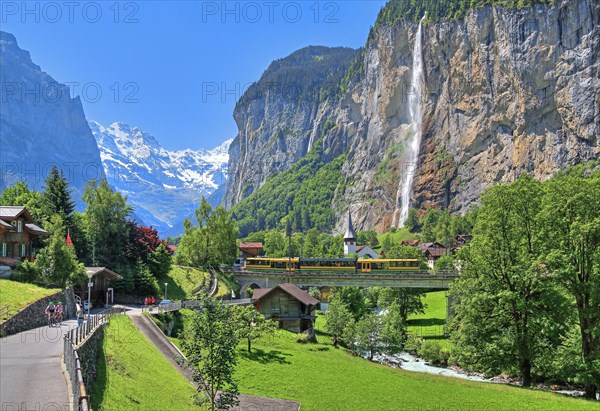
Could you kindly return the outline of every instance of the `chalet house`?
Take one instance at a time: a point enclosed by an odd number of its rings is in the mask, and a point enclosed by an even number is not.
[[[252,298],[255,308],[268,319],[272,319],[279,322],[279,327],[288,330],[295,332],[303,332],[312,328],[316,317],[316,307],[319,301],[293,284],[286,283],[278,285],[273,288],[255,289]]]
[[[240,251],[240,258],[243,259],[257,257],[263,255],[263,242],[242,242],[237,246]]]
[[[473,239],[473,235],[467,234],[460,234],[455,237],[454,244],[454,248],[457,249],[462,247],[472,240]]]
[[[246,263],[246,258],[252,258],[262,256],[264,255],[262,242],[241,242],[238,246],[239,252],[239,256],[235,262],[234,267],[239,268],[244,268]]]
[[[35,251],[33,245],[33,241],[40,236],[47,236],[49,233],[36,225],[31,215],[25,207],[15,206],[0,206],[0,265],[6,265],[10,267],[14,267],[21,262],[27,260],[32,261],[35,255]]]
[[[416,239],[414,240],[402,240],[401,245],[404,246],[409,246],[416,247],[419,245],[420,241],[421,240]]]
[[[435,262],[443,255],[447,254],[447,250],[444,246],[439,243],[435,242],[430,242],[428,243],[424,243],[419,246],[427,260],[429,268],[433,269]]]

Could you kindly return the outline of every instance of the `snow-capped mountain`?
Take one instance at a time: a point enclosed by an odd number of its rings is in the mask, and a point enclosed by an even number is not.
[[[193,150],[169,151],[162,148],[156,138],[140,129],[120,122],[116,122],[107,127],[91,120],[89,124],[98,145],[105,173],[111,185],[127,196],[129,201],[135,208],[135,213],[148,225],[153,225],[163,235],[176,235],[183,231],[182,221],[192,214],[197,207],[202,196],[209,198],[221,186],[226,182],[227,174],[228,151],[231,139],[212,150]],[[214,199],[213,203],[218,204],[220,200]]]

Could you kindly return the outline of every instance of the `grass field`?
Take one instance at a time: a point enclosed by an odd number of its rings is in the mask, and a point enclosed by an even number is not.
[[[17,282],[6,279],[0,279],[0,308],[10,303],[8,315],[0,318],[0,322],[6,319],[28,305],[44,297],[51,295],[60,291],[60,289],[48,288],[41,287],[33,284]]]
[[[210,281],[210,277],[209,274],[198,269],[190,267],[177,266],[173,266],[167,278],[159,283],[161,288],[161,297],[164,298],[164,282],[168,283],[167,290],[167,297],[172,300],[183,300],[192,296],[194,291],[197,291],[199,287],[203,284],[207,287]],[[220,280],[218,284],[217,297],[229,294],[227,286]]]
[[[379,246],[375,248],[376,251],[381,250],[381,246],[387,237],[390,237],[395,244],[400,244],[402,240],[408,240],[417,239],[417,234],[409,232],[408,228],[399,228],[393,233],[390,231],[386,233],[378,235]]]
[[[333,348],[330,338],[323,332],[324,318],[319,316],[317,323],[319,344],[301,344],[296,342],[297,335],[279,330],[276,336],[257,341],[251,354],[245,353],[243,343],[239,348],[240,360],[236,375],[242,393],[301,401],[302,411],[319,410],[338,410],[342,411],[365,410],[514,410],[522,409],[541,410],[600,410],[600,404],[550,393],[497,384],[476,383],[464,380],[418,373],[413,373],[380,365],[352,356],[342,349]]]
[[[422,300],[426,305],[425,314],[416,314],[409,316],[408,323],[408,331],[425,339],[434,339],[439,340],[441,345],[448,348],[450,347],[450,341],[443,336],[447,313],[447,303],[445,291],[428,292]]]
[[[97,373],[91,396],[93,410],[196,410],[202,409],[193,405],[193,398],[196,392],[194,388],[140,332],[128,316],[116,316],[111,319],[105,331],[97,362]]]

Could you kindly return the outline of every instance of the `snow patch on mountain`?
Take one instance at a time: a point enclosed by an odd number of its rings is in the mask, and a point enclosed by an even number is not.
[[[209,198],[227,179],[228,150],[232,140],[228,140],[212,150],[187,150],[170,151],[163,148],[154,136],[140,129],[121,122],[116,122],[106,127],[94,121],[88,121],[98,145],[105,173],[111,185],[128,196],[129,201],[135,208],[135,212],[149,225],[153,225],[163,235],[176,235],[183,231],[182,221],[196,209],[202,196]]]

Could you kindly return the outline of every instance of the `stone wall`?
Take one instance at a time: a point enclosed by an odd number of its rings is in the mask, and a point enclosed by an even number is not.
[[[87,393],[91,394],[96,375],[96,368],[98,353],[103,337],[105,324],[103,324],[81,344],[77,347],[77,351],[82,369],[83,378]]]
[[[6,336],[47,325],[47,318],[44,311],[50,301],[56,302],[61,300],[65,306],[64,318],[66,319],[74,316],[76,310],[75,305],[75,298],[72,287],[36,301],[22,309],[2,324],[0,324],[0,335]]]

